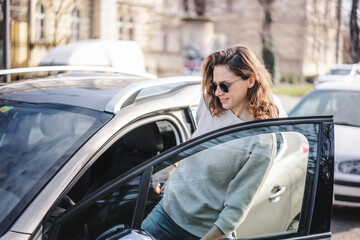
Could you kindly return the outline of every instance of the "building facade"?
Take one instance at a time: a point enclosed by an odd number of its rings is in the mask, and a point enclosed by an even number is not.
[[[143,50],[148,72],[163,76],[167,76],[199,72],[203,59],[212,51],[237,44],[247,45],[260,57],[264,58],[273,74],[275,82],[300,82],[309,77],[324,73],[331,65],[342,62],[342,34],[342,24],[338,24],[337,6],[340,0],[228,0],[224,1],[210,0],[12,0],[12,17],[18,4],[25,14],[23,18],[15,19],[11,24],[12,46],[12,67],[35,66],[50,48],[59,45],[88,38],[115,40],[133,40],[138,42]]]
[[[11,61],[11,68],[19,67],[36,66],[49,49],[59,45],[80,40],[81,39],[87,39],[91,37],[91,6],[89,0],[12,0],[10,10],[11,17],[10,22]]]

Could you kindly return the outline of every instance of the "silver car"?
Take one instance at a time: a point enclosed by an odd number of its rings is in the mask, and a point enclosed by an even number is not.
[[[333,82],[340,81],[341,83],[355,81],[359,81],[360,79],[360,64],[356,63],[358,64],[339,64],[332,67],[326,74],[318,76],[314,81],[314,85],[323,84],[321,83],[329,82]]]
[[[334,115],[335,131],[335,174],[334,197],[334,204],[341,206],[360,206],[360,149],[357,144],[360,140],[360,108],[356,105],[360,103],[360,82],[347,83],[343,82],[339,83],[333,83],[324,83],[318,86],[312,91],[301,99],[300,101],[289,114],[291,116],[328,115]]]
[[[331,117],[285,118],[249,122],[220,129],[197,138],[189,139],[196,128],[195,117],[198,102],[201,96],[200,77],[185,76],[156,79],[134,74],[79,72],[69,72],[59,75],[7,84],[0,88],[0,239],[152,239],[147,233],[140,229],[142,220],[163,197],[154,191],[153,182],[158,173],[178,162],[184,161],[198,155],[218,153],[220,162],[248,150],[241,144],[249,138],[268,135],[274,137],[276,152],[274,157],[268,156],[271,166],[260,187],[241,219],[239,227],[232,235],[238,238],[286,239],[329,238],[332,201],[333,171],[333,125]],[[20,72],[4,70],[0,74]],[[227,175],[225,169],[220,174]]]

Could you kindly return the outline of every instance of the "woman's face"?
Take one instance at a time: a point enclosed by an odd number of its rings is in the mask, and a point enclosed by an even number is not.
[[[247,92],[249,87],[252,87],[253,83],[249,80],[251,79],[244,80],[239,76],[234,74],[226,65],[219,65],[214,67],[213,76],[213,80],[218,86],[220,82],[226,83],[229,87],[229,91],[226,93],[220,89],[219,85],[215,91],[215,94],[219,99],[224,109],[231,109],[233,113],[240,117],[243,111],[247,111],[248,100],[247,97]]]

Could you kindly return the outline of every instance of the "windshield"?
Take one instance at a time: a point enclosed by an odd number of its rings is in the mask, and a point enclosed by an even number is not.
[[[104,113],[91,110],[67,106],[51,104],[36,104],[20,103],[0,100],[0,164],[1,168],[0,175],[0,224],[1,228],[16,217],[38,192],[60,168],[88,138],[98,130],[104,123],[110,119],[111,115]]]
[[[351,69],[335,68],[337,69],[331,69],[328,74],[335,75],[349,75],[351,73]]]
[[[337,90],[332,91],[314,91],[304,98],[292,111],[288,116],[300,116],[323,115],[333,115],[335,124],[340,124],[354,126],[360,126],[360,108],[355,105],[360,103],[360,92],[343,91]]]

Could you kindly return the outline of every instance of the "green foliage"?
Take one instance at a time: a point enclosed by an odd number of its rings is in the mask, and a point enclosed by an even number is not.
[[[300,82],[301,78],[302,77],[298,74],[290,73],[282,73],[280,79],[280,83],[287,84],[295,84]]]
[[[283,84],[276,86],[273,90],[275,94],[280,95],[298,96],[298,97],[302,96],[309,91],[313,89],[313,85],[311,84]]]
[[[315,79],[318,75],[312,75],[310,76],[305,76],[305,81],[308,83],[313,83]]]

